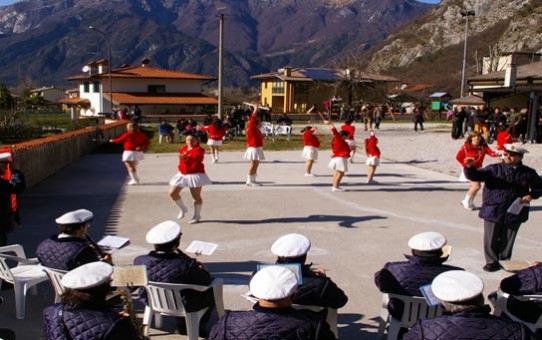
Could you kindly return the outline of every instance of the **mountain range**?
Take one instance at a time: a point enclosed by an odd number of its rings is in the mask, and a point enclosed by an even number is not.
[[[83,65],[92,60],[107,58],[109,42],[114,68],[124,64],[137,65],[143,57],[150,58],[152,66],[217,76],[218,59],[219,15],[224,14],[225,81],[228,86],[248,86],[252,75],[269,72],[285,66],[302,67],[341,66],[341,61],[357,56],[379,44],[404,23],[411,22],[435,6],[412,0],[156,0],[25,0],[0,8],[0,82],[13,86],[24,84],[28,86],[66,86],[65,77],[80,73]],[[88,29],[89,25],[97,28],[104,34]]]

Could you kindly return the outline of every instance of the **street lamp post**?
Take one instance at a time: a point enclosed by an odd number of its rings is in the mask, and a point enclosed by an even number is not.
[[[223,45],[223,38],[224,18],[224,14],[219,14],[219,45],[218,78],[218,117],[221,121],[223,118],[223,86],[224,78],[223,80],[224,72],[224,68]]]
[[[106,42],[108,50],[108,61],[109,65],[108,70],[109,94],[110,100],[110,112],[112,115],[113,111],[113,107],[112,86],[112,79],[111,70],[112,66],[111,47],[109,39],[107,35],[102,31],[93,26],[89,26],[89,29],[94,31],[102,35],[104,38]],[[102,101],[103,103],[103,99],[102,97]]]
[[[469,17],[474,17],[475,15],[475,11],[473,10],[469,10],[467,11],[463,11],[462,10],[461,15],[466,18],[465,29],[464,43],[463,62],[462,70],[461,87],[461,91],[460,96],[464,96],[465,73],[466,71],[466,59],[467,47],[468,27]]]

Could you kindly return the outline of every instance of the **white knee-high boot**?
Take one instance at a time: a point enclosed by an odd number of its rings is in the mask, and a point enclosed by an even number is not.
[[[192,218],[189,222],[191,224],[197,223],[200,221],[201,217],[200,212],[201,214],[202,204],[194,204],[194,214]]]
[[[474,210],[474,206],[472,202],[473,202],[474,197],[470,195],[467,194],[464,199],[464,200],[461,201],[462,206],[467,210]]]
[[[179,199],[174,201],[176,205],[180,208],[180,211],[178,215],[178,219],[182,219],[185,215],[188,210],[187,208],[182,201],[182,199]]]
[[[128,183],[128,185],[134,185],[139,183],[139,179],[136,172],[128,172],[129,175],[131,180]]]

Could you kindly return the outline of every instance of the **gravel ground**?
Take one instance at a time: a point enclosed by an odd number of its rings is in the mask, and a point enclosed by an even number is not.
[[[465,140],[453,140],[450,135],[451,124],[425,122],[425,132],[413,132],[413,123],[390,123],[384,122],[379,130],[375,131],[379,141],[383,161],[398,162],[455,176],[459,174],[460,166],[454,157]],[[535,169],[538,173],[542,175],[542,144],[524,144],[530,153],[524,156],[524,164]],[[361,143],[368,133],[363,131],[363,124],[356,123],[356,139],[359,146],[363,147]],[[499,161],[499,158],[485,157],[484,165]],[[327,133],[328,129],[324,126],[319,127],[319,133]],[[364,159],[357,156],[358,161]],[[495,148],[495,142],[490,147]],[[364,152],[361,148],[360,155]],[[334,123],[339,127],[340,123]]]

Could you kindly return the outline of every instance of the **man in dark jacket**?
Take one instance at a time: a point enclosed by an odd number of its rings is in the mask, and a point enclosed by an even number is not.
[[[499,260],[509,260],[511,257],[515,239],[519,228],[522,223],[528,220],[530,200],[539,198],[542,194],[542,180],[535,170],[522,164],[523,155],[529,151],[519,145],[511,144],[505,144],[505,149],[503,153],[503,162],[489,165],[479,170],[472,166],[473,159],[465,159],[466,166],[464,170],[465,176],[471,181],[485,182],[483,193],[483,203],[478,216],[484,220],[484,249],[486,264],[482,269],[492,272],[500,269]]]
[[[177,223],[173,221],[165,221],[152,228],[146,235],[146,241],[154,246],[155,250],[146,255],[138,256],[134,261],[134,265],[145,265],[147,269],[147,273],[149,281],[168,283],[175,283],[201,285],[209,285],[213,279],[203,264],[183,253],[179,248],[181,236],[181,226]],[[208,307],[214,307],[214,298],[212,289],[211,288],[203,292],[199,292],[191,290],[183,291],[183,304],[188,312],[196,311]],[[200,330],[200,335],[205,332],[205,323],[209,317],[208,312],[202,319]],[[186,327],[184,320],[178,319],[178,327],[180,332],[184,333]],[[146,294],[141,294],[142,299],[146,300]]]
[[[7,234],[11,232],[17,223],[16,218],[17,216],[13,210],[12,201],[12,195],[22,193],[26,187],[23,174],[19,171],[15,170],[12,171],[11,175],[7,174],[9,164],[11,163],[11,154],[6,152],[4,153],[0,153],[0,246],[4,246],[7,245]],[[4,176],[9,176],[9,179],[4,178]]]
[[[390,293],[408,296],[422,296],[420,287],[431,283],[436,276],[444,272],[452,270],[460,270],[461,268],[442,264],[448,259],[448,256],[443,256],[443,248],[447,242],[446,238],[442,234],[435,232],[424,232],[414,235],[408,242],[408,246],[411,248],[412,256],[406,255],[407,261],[386,263],[383,269],[375,274],[375,283],[382,293]],[[392,299],[388,305],[388,310],[393,317],[400,319],[403,309],[403,302]]]
[[[93,213],[85,209],[78,209],[64,214],[55,220],[59,227],[59,235],[54,235],[40,243],[36,251],[36,255],[41,264],[46,267],[66,271],[72,270],[84,264],[101,260],[112,263],[111,255],[101,256],[97,249],[95,249],[85,237],[88,229],[93,218]]]
[[[302,280],[302,284],[298,286],[294,299],[295,304],[320,306],[337,309],[342,307],[347,303],[348,298],[345,294],[325,273],[323,269],[316,268],[312,269],[310,264],[306,264],[307,254],[311,246],[310,240],[306,236],[299,234],[288,234],[279,238],[272,246],[271,251],[278,256],[276,263],[280,264],[291,263],[301,265]]]
[[[464,271],[448,271],[437,276],[431,285],[432,293],[441,300],[445,312],[441,317],[420,320],[404,335],[403,340],[434,340],[463,339],[499,339],[520,340],[533,339],[532,334],[521,324],[505,319],[491,315],[489,306],[484,304],[484,299],[482,293],[484,287],[482,280],[472,273]]]
[[[453,110],[452,117],[452,129],[451,136],[452,134],[452,139],[456,139],[461,138],[464,136],[464,127],[463,127],[465,119],[467,118],[468,114],[466,111],[464,106],[460,106]]]
[[[98,261],[83,265],[71,271],[64,276],[61,283],[66,289],[62,299],[62,303],[53,305],[44,309],[43,314],[43,326],[46,340],[79,339],[94,339],[115,340],[119,339],[134,340],[140,339],[140,330],[136,329],[130,318],[121,316],[118,312],[110,309],[106,302],[106,297],[111,291],[110,283],[113,270],[112,266],[106,263]]]
[[[484,136],[484,137],[487,141],[488,136],[489,126],[489,122],[491,118],[491,114],[489,110],[486,108],[485,104],[481,104],[476,111],[474,116],[475,126],[475,131],[482,132]]]
[[[336,339],[325,320],[325,316],[318,313],[306,310],[296,310],[291,307],[298,282],[295,273],[286,267],[273,265],[263,268],[254,275],[250,282],[250,293],[258,299],[252,311],[229,311],[212,327],[209,339],[223,340],[228,339],[257,339],[264,340],[268,339],[311,340],[316,339],[323,340]]]
[[[540,300],[526,301],[522,301],[515,298],[513,296],[522,295],[542,294],[542,263],[536,263],[538,264],[522,270],[513,275],[502,280],[500,284],[500,287],[502,291],[511,295],[512,296],[508,299],[507,310],[520,319],[530,323],[536,323],[538,319],[542,316],[542,303]]]

